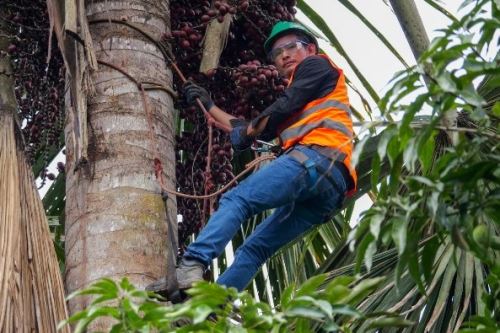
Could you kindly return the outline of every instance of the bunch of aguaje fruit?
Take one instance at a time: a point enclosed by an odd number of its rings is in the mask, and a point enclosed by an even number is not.
[[[268,0],[200,1],[175,0],[171,2],[171,43],[177,63],[186,77],[207,89],[210,93],[216,105],[235,116],[249,120],[257,116],[283,92],[287,83],[280,78],[275,66],[267,64],[263,45],[273,25],[280,20],[293,20],[295,12],[295,0],[286,0],[272,1]],[[209,173],[205,172],[208,143],[208,132],[206,119],[198,107],[188,107],[181,98],[175,106],[180,112],[180,118],[184,120],[184,129],[177,138],[177,155],[176,174],[179,191],[189,193],[204,194],[206,189],[211,193],[231,181],[236,173],[231,162],[234,154],[228,135],[219,129],[214,129],[211,156],[211,169]],[[232,17],[227,43],[221,56],[218,68],[205,74],[198,72],[203,50],[203,38],[208,23],[212,20],[223,21],[225,14]],[[178,213],[183,215],[183,223],[179,223],[179,244],[183,244],[192,233],[198,231],[203,222],[203,202],[178,197]],[[177,91],[182,91],[182,83],[174,74],[174,84]]]
[[[64,99],[65,73],[62,59],[55,37],[52,41],[49,59],[49,19],[45,0],[3,0],[0,6],[0,24],[3,28],[1,33],[9,38],[9,44],[7,50],[0,54],[0,58],[9,55],[12,60],[12,73],[0,73],[0,75],[12,75],[14,80],[14,88],[18,106],[18,115],[25,143],[25,151],[32,164],[36,161],[42,165],[36,169],[41,170],[42,179],[47,178],[53,180],[56,176],[51,173],[47,173],[45,168],[49,162],[49,151],[59,151],[64,144],[62,137],[64,125]],[[64,171],[64,164],[59,162],[58,167],[60,172]]]

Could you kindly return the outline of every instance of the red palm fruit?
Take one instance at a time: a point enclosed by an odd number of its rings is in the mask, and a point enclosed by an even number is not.
[[[11,54],[15,53],[17,49],[17,46],[14,44],[10,44],[7,48],[7,52]]]
[[[249,2],[248,1],[244,1],[240,3],[239,6],[240,10],[245,11],[247,10],[249,6]]]
[[[174,37],[186,37],[187,35],[185,31],[181,30],[175,30],[171,32]]]
[[[168,40],[172,38],[172,33],[169,31],[167,31],[163,33],[162,32],[161,39],[164,41]]]
[[[257,65],[253,64],[249,64],[251,65],[248,65],[248,69],[252,72],[256,72],[258,68]]]
[[[206,76],[210,78],[214,76],[216,73],[216,69],[213,68],[213,69],[208,70],[206,74]]]

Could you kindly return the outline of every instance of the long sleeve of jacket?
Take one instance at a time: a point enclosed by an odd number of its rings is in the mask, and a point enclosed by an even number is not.
[[[283,95],[263,111],[261,115],[253,120],[254,127],[262,117],[270,116],[264,131],[257,138],[267,141],[274,139],[277,135],[277,130],[279,125],[296,112],[300,111],[306,104],[314,100],[325,96],[335,88],[339,75],[338,70],[332,66],[326,59],[318,56],[310,56],[305,59],[296,67],[293,80],[289,87],[285,90]]]

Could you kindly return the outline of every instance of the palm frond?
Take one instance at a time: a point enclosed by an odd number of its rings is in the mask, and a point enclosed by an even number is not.
[[[358,18],[387,48],[407,69],[409,66],[397,50],[381,32],[348,0],[337,0]]]

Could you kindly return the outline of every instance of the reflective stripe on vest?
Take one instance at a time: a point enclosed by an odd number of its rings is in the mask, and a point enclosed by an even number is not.
[[[319,128],[326,128],[339,131],[347,136],[347,137],[352,138],[352,133],[343,123],[334,121],[330,119],[324,119],[318,122],[308,123],[303,125],[291,128],[288,128],[280,134],[280,137],[283,142],[287,141],[295,137],[302,137],[314,129]]]
[[[300,113],[300,117],[296,119],[298,120],[302,119],[318,110],[324,109],[332,107],[339,109],[341,109],[348,113],[349,116],[353,115],[349,106],[341,102],[334,100],[327,100],[323,102],[312,107],[307,109],[304,111]]]

